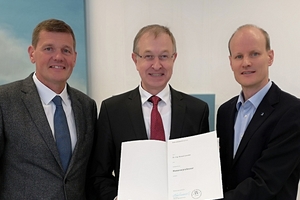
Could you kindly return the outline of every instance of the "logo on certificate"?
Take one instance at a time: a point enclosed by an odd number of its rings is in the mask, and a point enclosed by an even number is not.
[[[200,198],[202,194],[201,190],[197,189],[196,189],[194,190],[193,190],[191,194],[192,198],[196,199]]]

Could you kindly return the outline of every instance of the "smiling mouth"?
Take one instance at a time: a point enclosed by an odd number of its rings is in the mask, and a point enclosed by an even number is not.
[[[155,77],[159,77],[164,75],[164,73],[150,73],[148,74]]]
[[[50,66],[50,68],[59,69],[66,69],[66,67],[62,66],[57,66],[53,65],[55,66]]]
[[[243,72],[240,74],[245,75],[252,74],[256,72],[254,71],[245,71],[247,72]]]

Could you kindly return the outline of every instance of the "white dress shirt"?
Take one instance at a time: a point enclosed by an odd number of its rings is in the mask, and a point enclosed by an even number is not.
[[[72,110],[70,97],[69,96],[67,92],[66,85],[65,87],[61,94],[57,94],[50,89],[37,79],[36,75],[34,72],[33,79],[38,91],[43,107],[54,138],[55,140],[54,127],[54,115],[56,107],[52,100],[56,95],[60,96],[62,99],[62,105],[65,112],[69,129],[72,147],[72,151],[74,150],[77,140],[76,128],[75,123],[74,115]]]
[[[171,97],[170,88],[168,84],[161,92],[156,95],[157,96],[162,99],[160,100],[158,104],[158,110],[162,118],[165,135],[165,140],[169,140],[170,135],[171,123]],[[141,97],[142,108],[145,125],[148,138],[150,138],[150,123],[152,107],[153,107],[152,103],[147,100],[153,95],[144,90],[140,84],[139,89],[139,90]]]

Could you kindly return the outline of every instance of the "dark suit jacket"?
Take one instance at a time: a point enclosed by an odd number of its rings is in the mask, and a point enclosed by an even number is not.
[[[127,141],[147,139],[147,135],[144,122],[140,94],[138,88],[120,95],[112,97],[103,101],[101,107],[97,125],[97,137],[94,161],[94,172],[92,178],[96,190],[98,194],[98,198],[102,200],[112,200],[117,194],[117,190],[119,175],[121,148],[121,143]],[[171,128],[170,139],[178,138],[207,132],[209,131],[208,114],[209,116],[208,106],[206,103],[193,97],[177,91],[171,88],[171,103],[172,107],[171,122]],[[115,173],[115,177],[111,175],[113,170]]]
[[[18,200],[21,199],[52,199],[59,200],[63,199],[80,200],[85,199],[85,187],[86,169],[92,145],[97,115],[96,105],[94,101],[79,91],[68,86],[67,89],[71,99],[72,109],[74,113],[77,135],[77,142],[66,175],[61,166],[59,155],[51,129],[49,125],[38,93],[31,74],[28,78],[12,83],[6,85],[0,86],[0,199]]]
[[[219,107],[217,117],[217,134],[220,139],[220,151],[223,182],[223,187],[226,200],[265,200],[269,199],[284,200],[296,200],[297,188],[299,179],[300,167],[300,101],[295,97],[280,90],[278,86],[273,83],[270,89],[267,93],[258,107],[244,134],[234,159],[233,159],[234,125],[236,114],[236,104],[238,97],[233,98]]]

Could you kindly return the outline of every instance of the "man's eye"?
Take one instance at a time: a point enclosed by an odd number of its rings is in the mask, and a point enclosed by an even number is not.
[[[70,53],[72,52],[68,49],[64,49],[63,52],[66,53]]]
[[[242,55],[238,55],[234,57],[236,58],[234,59],[240,59],[244,57]]]
[[[146,55],[143,57],[147,60],[150,60],[154,58],[154,56],[152,55]]]
[[[167,60],[169,57],[169,55],[161,55],[158,57],[162,60]]]
[[[45,50],[47,51],[51,51],[53,49],[50,47],[46,47]]]

